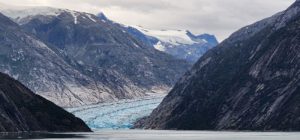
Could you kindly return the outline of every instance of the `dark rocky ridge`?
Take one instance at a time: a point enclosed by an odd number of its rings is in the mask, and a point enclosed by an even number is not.
[[[35,94],[28,89],[19,82],[15,80],[4,74],[0,73],[0,132],[22,132],[35,131],[58,132],[87,132],[91,131],[88,127],[83,121],[47,100]]]
[[[136,127],[152,129],[172,129],[195,130],[231,130],[296,131],[300,131],[300,47],[300,2],[297,1],[285,11],[266,19],[241,29],[219,45],[204,55],[195,65],[192,69],[181,78],[169,94],[160,105],[150,116],[138,122]]]

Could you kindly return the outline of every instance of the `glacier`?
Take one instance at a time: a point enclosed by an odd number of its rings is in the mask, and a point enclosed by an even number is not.
[[[175,57],[179,59],[185,60],[192,64],[197,62],[198,59],[209,50],[218,45],[218,43],[217,39],[214,35],[206,34],[196,35],[191,32],[187,30],[161,29],[162,30],[152,29],[147,29],[141,26],[132,26],[120,25],[125,31],[126,29],[128,33],[146,44],[146,45],[154,47],[157,50],[166,53]]]
[[[160,94],[157,93],[153,94],[148,94],[148,96],[143,97],[135,99],[126,99],[108,103],[103,103],[92,105],[83,106],[74,108],[66,108],[66,110],[73,114],[77,117],[81,118],[92,130],[96,130],[109,129],[107,130],[129,129],[133,127],[135,121],[143,117],[150,115],[153,110],[160,104],[165,96],[165,94]]]

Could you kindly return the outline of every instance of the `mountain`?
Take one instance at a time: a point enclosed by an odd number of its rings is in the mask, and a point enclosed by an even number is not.
[[[173,86],[176,81],[191,66],[185,61],[176,59],[171,56],[146,46],[142,43],[114,24],[91,14],[63,9],[58,9],[46,7],[8,7],[0,10],[18,24],[10,23],[14,26],[12,30],[8,30],[3,25],[3,33],[11,34],[11,36],[3,35],[2,43],[0,46],[2,59],[0,70],[12,76],[23,83],[33,91],[55,103],[63,107],[69,107],[106,102],[122,99],[129,99],[137,97],[146,96],[148,92],[152,92],[166,90]],[[15,34],[21,35],[18,38]],[[30,41],[25,41],[28,37]]]
[[[138,39],[142,42],[149,46],[151,46],[160,51],[171,55],[176,57],[177,58],[181,59],[186,60],[191,63],[195,63],[201,56],[209,50],[216,46],[218,42],[215,36],[207,34],[199,35],[195,35],[190,32],[191,31],[175,30],[154,30],[146,29],[140,26],[130,27],[131,26],[126,27],[125,25],[126,30],[133,36]]]
[[[47,100],[35,94],[28,89],[20,83],[6,75],[0,73],[0,114],[1,112],[0,121],[0,132],[21,132],[36,131],[59,132],[87,132],[91,131],[88,127],[83,121]]]
[[[62,106],[70,106],[99,101],[102,98],[94,98],[97,97],[102,97],[108,100],[109,98],[113,99],[113,96],[108,94],[104,89],[91,78],[85,75],[81,74],[81,72],[75,69],[60,56],[44,43],[33,36],[23,31],[20,26],[1,14],[0,19],[0,71],[10,75],[11,76],[20,81],[35,92],[52,101]],[[99,92],[100,87],[103,91],[103,93]]]
[[[196,63],[194,67],[181,78],[169,94],[159,106],[149,117],[143,119],[137,123],[137,127],[157,129],[209,130],[231,130],[296,131],[300,130],[300,67],[300,42],[300,1],[298,0],[285,11],[277,14],[271,17],[245,27],[234,33],[227,39],[215,48],[207,53]]]

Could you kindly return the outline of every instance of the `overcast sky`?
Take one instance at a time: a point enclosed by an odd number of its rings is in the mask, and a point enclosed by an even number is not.
[[[107,17],[117,22],[128,25],[139,25],[147,28],[156,29],[180,29],[189,30],[195,34],[206,33],[215,34],[220,41],[228,37],[231,33],[244,26],[252,23],[265,17],[267,17],[285,9],[296,0],[0,0],[0,2],[12,5],[38,5],[56,7],[88,12],[96,14],[101,11],[104,12]]]

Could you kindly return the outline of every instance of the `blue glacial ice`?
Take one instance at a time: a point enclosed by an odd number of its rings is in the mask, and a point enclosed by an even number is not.
[[[150,115],[151,113],[161,102],[165,95],[157,94],[159,95],[152,95],[137,99],[127,100],[121,100],[116,102],[110,103],[105,103],[94,105],[85,106],[74,108],[68,108],[67,110],[83,120],[84,120],[89,127],[94,130],[105,129],[128,129],[132,128],[135,121],[140,118]]]

